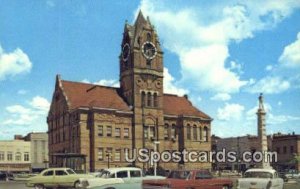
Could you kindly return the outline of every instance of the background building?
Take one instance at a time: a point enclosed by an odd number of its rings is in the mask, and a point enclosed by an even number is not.
[[[289,134],[284,134],[278,133],[274,135],[273,134],[272,147],[273,151],[276,151],[278,155],[278,162],[275,164],[273,164],[273,167],[279,170],[292,169],[300,170],[300,164],[299,160],[300,154],[300,135],[295,133]]]
[[[38,172],[48,167],[48,156],[49,158],[48,151],[48,134],[46,133],[39,132],[37,133],[31,133],[27,134],[24,138],[25,141],[30,141],[31,145],[30,153],[31,155],[31,166],[32,172]]]
[[[125,161],[125,150],[145,148],[152,150],[165,151],[186,150],[210,151],[211,147],[210,139],[211,123],[212,119],[207,115],[193,106],[186,96],[180,97],[176,95],[164,94],[163,89],[163,54],[157,34],[150,22],[140,12],[134,25],[125,24],[120,56],[120,88],[107,87],[96,85],[62,80],[57,76],[51,105],[47,120],[48,124],[50,161],[50,166],[61,166],[65,163],[69,166],[79,170],[85,167],[91,171],[109,166],[125,166],[131,163]],[[160,166],[166,169],[174,169],[179,167],[194,168],[211,168],[211,164],[198,162],[192,163],[167,163],[159,162]],[[152,167],[151,163],[145,163],[133,162],[133,164],[147,169]]]
[[[30,154],[31,148],[31,143],[27,141],[17,139],[15,140],[0,141],[0,171],[9,172],[30,172],[31,170],[31,152]]]

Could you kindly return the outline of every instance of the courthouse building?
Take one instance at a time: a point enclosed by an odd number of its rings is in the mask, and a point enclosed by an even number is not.
[[[51,105],[47,120],[48,123],[50,166],[54,167],[66,165],[78,169],[86,168],[91,171],[103,168],[121,166],[132,164],[144,168],[151,168],[151,163],[142,163],[138,161],[131,163],[125,160],[125,150],[146,148],[150,150],[165,151],[187,150],[210,151],[211,147],[211,124],[212,118],[192,105],[187,96],[180,96],[164,93],[163,72],[163,54],[157,34],[149,19],[145,19],[141,12],[140,12],[134,24],[125,23],[119,59],[120,69],[120,87],[118,88],[97,85],[64,80],[57,74]],[[182,161],[178,163],[170,162],[159,162],[159,166],[165,169],[174,169],[179,167],[192,168],[200,168],[211,169],[211,163],[203,163],[199,162],[191,163]]]

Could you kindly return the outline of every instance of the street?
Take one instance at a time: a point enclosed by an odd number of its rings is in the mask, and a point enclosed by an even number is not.
[[[0,181],[0,189],[29,189],[29,188],[25,186],[25,182],[7,181],[9,182],[4,181]],[[299,189],[300,185],[299,183],[291,182],[287,183],[284,184],[284,189]]]

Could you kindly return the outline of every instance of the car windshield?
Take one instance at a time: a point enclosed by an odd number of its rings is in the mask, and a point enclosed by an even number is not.
[[[246,178],[270,178],[274,177],[272,175],[272,173],[268,172],[259,172],[249,171],[251,172],[246,172],[244,176]]]
[[[169,174],[168,178],[181,179],[185,179],[189,178],[190,172],[188,171],[173,171]]]
[[[77,174],[71,169],[67,169],[66,172],[67,170],[68,174]]]

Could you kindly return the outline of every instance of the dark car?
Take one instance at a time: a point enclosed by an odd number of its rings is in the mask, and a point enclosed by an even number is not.
[[[13,180],[13,174],[6,172],[2,172],[4,171],[0,172],[0,180],[8,180],[6,179],[10,180]]]

